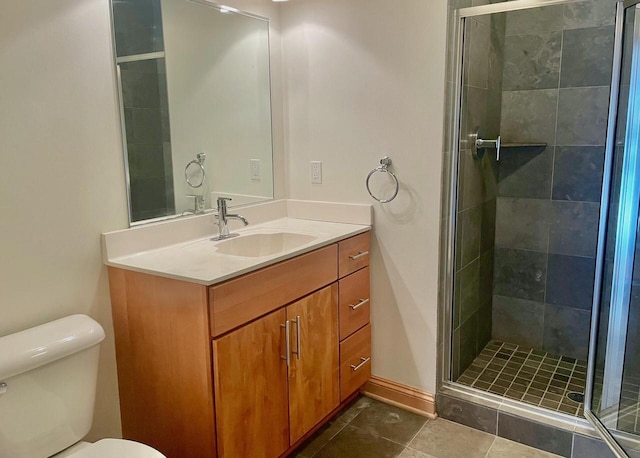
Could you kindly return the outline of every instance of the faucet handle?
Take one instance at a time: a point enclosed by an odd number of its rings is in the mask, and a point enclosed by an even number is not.
[[[217,200],[217,207],[218,211],[224,213],[226,218],[227,206],[227,201],[231,201],[232,199],[231,198],[223,197],[218,197]]]

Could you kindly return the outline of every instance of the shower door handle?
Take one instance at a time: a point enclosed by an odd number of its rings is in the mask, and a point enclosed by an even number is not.
[[[497,153],[496,157],[498,162],[500,160],[501,136],[499,136],[494,140],[488,140],[482,139],[478,136],[475,141],[475,155],[473,155],[479,159],[482,158],[484,148],[495,148]]]

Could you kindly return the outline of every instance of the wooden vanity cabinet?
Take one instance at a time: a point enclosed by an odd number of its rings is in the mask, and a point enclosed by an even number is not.
[[[337,284],[335,283],[319,291],[213,341],[214,383],[217,426],[218,454],[225,457],[278,457],[340,404],[339,385],[339,366],[337,294]]]
[[[370,377],[369,270],[369,232],[210,287],[109,267],[114,322],[123,432],[123,437],[152,445],[169,458],[246,457],[277,458],[288,454],[353,396]]]
[[[289,447],[289,427],[287,381],[288,376],[285,355],[286,348],[282,326],[286,321],[286,313],[284,309],[280,309],[223,337],[213,341],[215,411],[217,422],[217,440],[218,456],[231,457],[277,457]]]
[[[340,304],[339,308],[340,320],[340,340],[343,340],[370,322],[370,275],[369,268],[366,267],[344,278],[340,279],[339,283],[340,293]]]
[[[340,404],[338,323],[338,283],[333,284],[288,306],[286,310],[291,329],[290,336],[289,398],[290,444],[294,444],[298,440]]]
[[[370,232],[362,234],[339,242],[339,266],[340,278],[339,283],[340,345],[340,385],[341,401],[345,401],[371,377],[370,277],[369,264]]]
[[[123,437],[150,445],[169,458],[216,458],[215,417],[212,390],[211,343],[208,320],[206,287],[195,284],[127,270],[109,267],[109,279],[114,329],[122,429]]]

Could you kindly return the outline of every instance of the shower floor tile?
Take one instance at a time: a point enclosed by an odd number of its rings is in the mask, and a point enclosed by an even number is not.
[[[488,343],[478,356],[457,381],[462,384],[520,401],[575,416],[582,416],[583,403],[574,401],[568,398],[569,393],[585,393],[587,362],[538,350],[525,348],[509,343],[494,340]]]
[[[622,385],[622,390],[620,396],[620,402],[612,408],[601,411],[600,399],[603,387],[602,377],[602,373],[596,373],[594,387],[594,409],[598,414],[598,416],[605,419],[611,424],[615,422],[615,429],[636,435],[640,434],[640,379],[635,377],[625,376]]]

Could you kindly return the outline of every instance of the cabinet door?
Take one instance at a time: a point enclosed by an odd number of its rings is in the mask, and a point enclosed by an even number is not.
[[[285,451],[289,445],[287,382],[287,368],[285,360],[285,332],[282,326],[286,319],[285,309],[280,309],[213,342],[215,401],[218,447],[219,458],[255,457],[276,458]]]
[[[289,397],[290,437],[291,445],[295,442],[339,405],[339,357],[338,334],[338,293],[337,282],[323,289],[294,303],[287,307],[287,318],[291,323],[290,345],[291,353],[291,364],[289,370]]]

